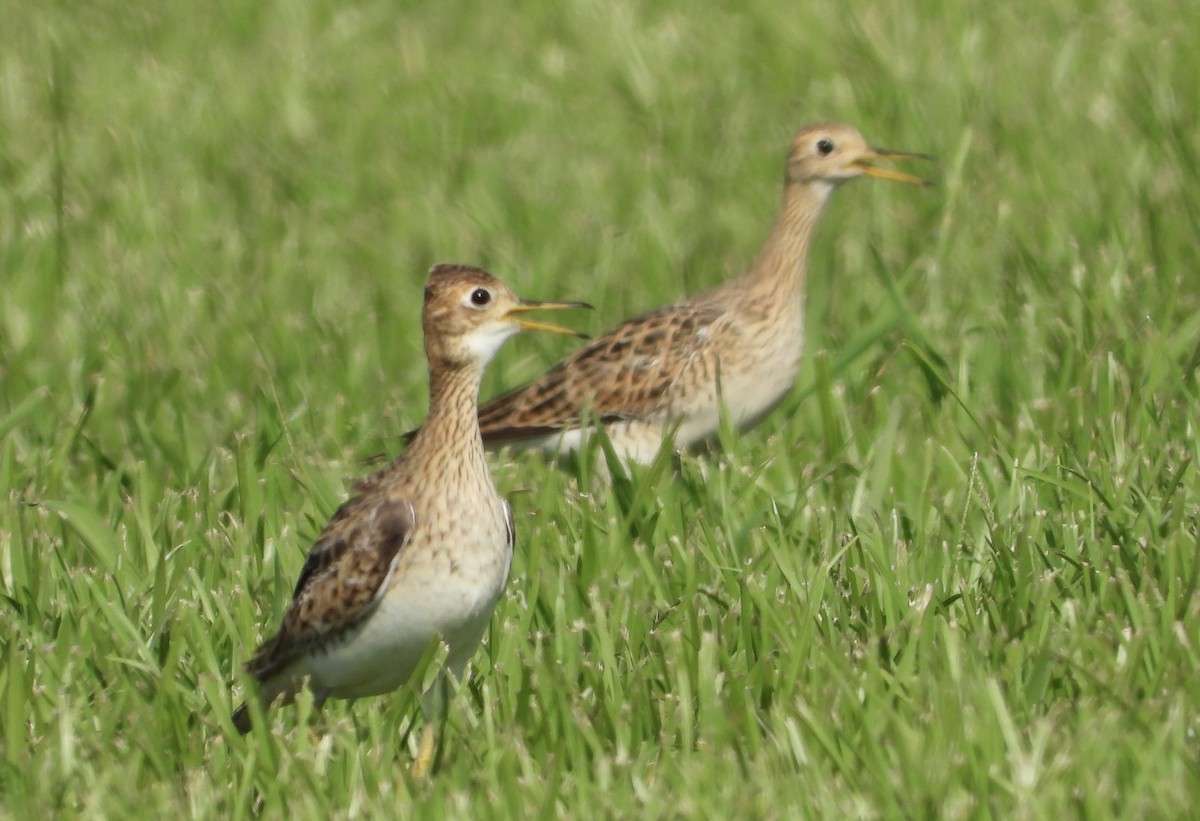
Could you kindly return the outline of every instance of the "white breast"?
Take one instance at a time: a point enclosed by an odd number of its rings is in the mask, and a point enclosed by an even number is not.
[[[354,634],[309,658],[306,672],[313,677],[314,690],[327,690],[332,697],[347,698],[389,693],[405,683],[432,642],[440,637],[449,647],[447,666],[459,676],[478,644],[506,584],[510,571],[512,552],[509,546],[503,503],[499,498],[492,513],[494,528],[450,528],[442,537],[456,542],[453,555],[414,537],[410,555],[403,556],[391,588]]]

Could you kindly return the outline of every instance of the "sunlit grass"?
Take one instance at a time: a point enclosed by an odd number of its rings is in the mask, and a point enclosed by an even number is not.
[[[678,3],[525,4],[521,10],[454,2],[397,11],[392,4],[0,4],[0,619],[0,812],[14,817],[330,815],[832,817],[1181,817],[1200,795],[1197,738],[1200,322],[1196,24],[1172,4],[1021,3],[986,7],[767,3],[721,10]],[[519,522],[514,576],[468,679],[446,712],[442,769],[424,786],[406,780],[417,708],[412,695],[274,712],[270,731],[238,738],[229,724],[241,662],[280,615],[311,540],[373,454],[398,452],[401,434],[423,418],[426,387],[418,320],[424,272],[439,260],[482,264],[532,298],[588,299],[590,332],[738,273],[751,259],[776,210],[786,140],[800,125],[846,119],[883,146],[938,154],[942,184],[930,193],[865,180],[838,191],[813,249],[806,363],[793,396],[751,433],[725,432],[718,450],[593,482],[596,451],[562,470],[531,453],[495,459],[494,470]],[[567,339],[518,338],[490,368],[485,395],[529,377],[570,349]]]

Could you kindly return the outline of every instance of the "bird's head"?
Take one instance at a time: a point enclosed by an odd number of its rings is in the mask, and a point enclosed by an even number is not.
[[[825,185],[830,189],[842,183],[864,175],[912,184],[930,186],[930,181],[904,172],[878,167],[874,163],[881,160],[932,160],[928,155],[891,151],[870,146],[859,132],[851,126],[835,123],[828,123],[803,129],[794,137],[788,159],[787,175],[789,183]]]
[[[483,365],[493,357],[505,341],[522,330],[538,330],[586,338],[584,334],[562,326],[526,319],[523,315],[529,311],[591,307],[583,302],[539,302],[519,299],[506,285],[484,270],[463,265],[441,264],[433,267],[428,276],[424,296],[423,325],[427,355],[430,360],[452,366]]]

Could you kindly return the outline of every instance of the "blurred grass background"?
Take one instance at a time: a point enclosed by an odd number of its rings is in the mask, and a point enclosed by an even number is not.
[[[468,3],[23,3],[0,0],[0,651],[0,813],[13,817],[328,815],[882,817],[1180,817],[1193,808],[1198,791],[1197,577],[1200,330],[1197,25],[1188,5],[1167,0],[982,4],[600,2],[530,3],[516,9]],[[400,697],[277,714],[273,733],[237,739],[227,719],[240,662],[278,618],[310,540],[371,454],[397,452],[400,434],[424,418],[425,378],[418,321],[424,272],[439,260],[484,265],[529,297],[591,300],[590,332],[740,273],[764,238],[777,207],[787,140],[803,124],[844,119],[884,146],[938,154],[943,178],[934,192],[863,181],[838,191],[812,251],[807,363],[794,396],[751,433],[723,437],[724,451],[644,470],[595,493],[585,463],[563,473],[533,454],[494,462],[520,523],[513,581],[446,723],[444,768],[428,786],[406,782],[414,702]],[[535,374],[571,348],[569,340],[531,337],[514,341],[490,368],[485,397]]]

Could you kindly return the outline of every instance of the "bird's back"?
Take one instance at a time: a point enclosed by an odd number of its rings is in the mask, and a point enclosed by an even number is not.
[[[608,331],[531,382],[484,404],[479,411],[479,424],[485,444],[538,440],[577,428],[589,420],[609,424],[635,420],[662,425],[680,412],[689,383],[708,379],[713,366],[711,341],[720,333],[727,306],[702,297],[662,308],[627,321]]]

